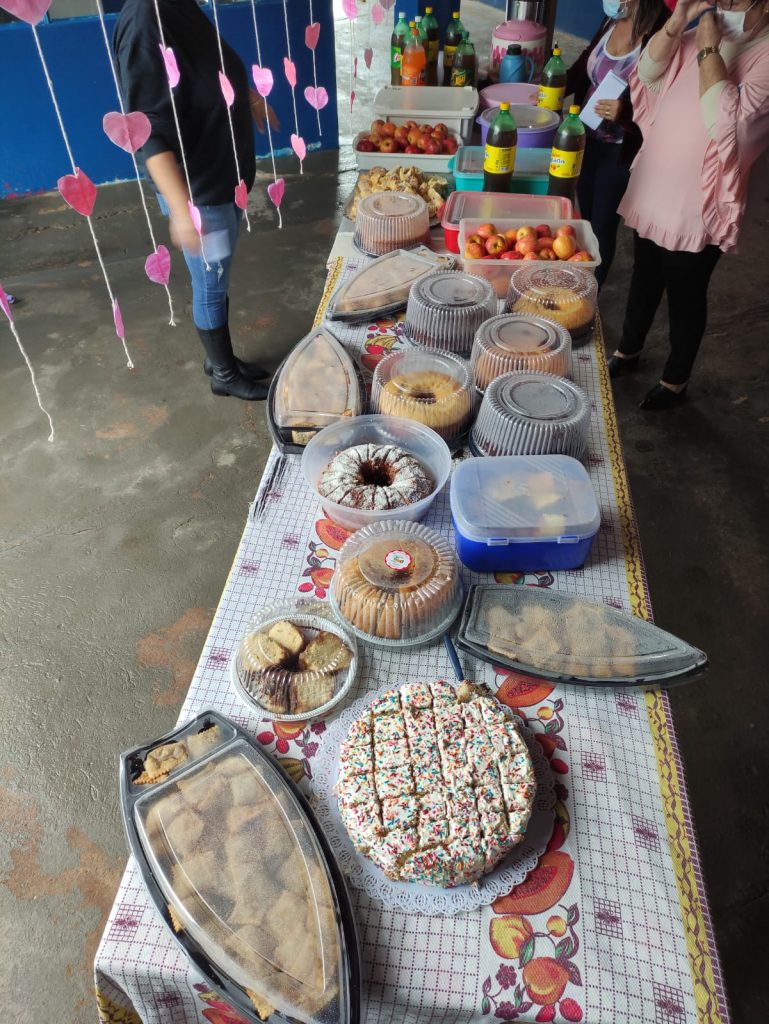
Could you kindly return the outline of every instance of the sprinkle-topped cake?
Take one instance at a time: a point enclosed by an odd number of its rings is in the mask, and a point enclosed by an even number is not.
[[[493,698],[467,683],[457,689],[445,682],[407,684],[384,694],[352,725],[341,747],[337,793],[341,817],[356,849],[371,860],[391,879],[448,887],[475,882],[491,870],[523,839],[533,806],[536,784],[529,752],[513,722]]]

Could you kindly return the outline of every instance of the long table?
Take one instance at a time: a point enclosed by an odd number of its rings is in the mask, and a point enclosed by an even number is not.
[[[726,1024],[729,1015],[668,699],[664,692],[552,686],[478,663],[471,665],[475,680],[486,682],[528,722],[548,757],[557,782],[555,824],[548,848],[528,880],[490,906],[454,917],[429,917],[390,910],[353,888],[365,975],[365,1024],[468,1024],[485,1020],[582,1021],[598,1024]],[[228,662],[253,613],[265,604],[311,592],[324,599],[344,533],[326,518],[303,480],[298,456],[282,456],[273,448],[246,522],[241,541],[180,717],[183,722],[203,709],[215,708],[249,731],[312,793],[313,764],[324,741],[324,723],[275,724],[243,704],[230,685]],[[174,943],[147,896],[136,865],[129,860],[95,960],[97,1000],[102,1021],[153,1024],[236,1024],[240,1019],[206,985]],[[500,575],[497,582],[554,588],[650,618],[651,614],[636,521],[626,474],[599,322],[594,343],[574,353],[573,378],[591,398],[592,415],[586,464],[600,504],[602,524],[587,565],[575,572]],[[442,644],[415,650],[378,651],[367,657],[351,699],[388,684],[407,680],[453,678]],[[401,318],[390,317],[367,324],[331,328],[366,371],[385,353],[403,344]],[[321,324],[333,289],[361,262],[344,243],[336,248],[316,322]],[[448,536],[452,532],[446,488],[424,521]],[[490,579],[462,570],[465,585]]]

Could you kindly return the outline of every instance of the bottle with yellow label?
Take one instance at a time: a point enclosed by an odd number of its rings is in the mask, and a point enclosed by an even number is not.
[[[459,12],[453,12],[452,20],[446,28],[443,51],[444,57],[443,66],[444,70],[443,79],[443,85],[447,86],[451,85],[451,75],[455,52],[462,40],[462,34],[465,30],[460,18]]]
[[[581,171],[586,141],[586,135],[584,125],[579,117],[580,107],[573,105],[557,131],[554,139],[549,170],[548,195],[565,197],[575,203],[578,182]]]
[[[561,51],[556,43],[552,52],[552,56],[543,69],[538,95],[537,105],[561,114],[566,87],[567,73],[566,68],[561,56]]]
[[[433,8],[429,5],[425,10],[425,15],[422,24],[426,34],[427,70],[426,84],[431,85],[438,85],[438,65],[440,41],[440,31],[438,22],[433,13]]]
[[[466,30],[462,34],[462,41],[455,52],[452,67],[451,86],[457,87],[474,86],[476,82],[477,63],[475,50]]]
[[[486,140],[484,156],[484,177],[483,190],[490,192],[509,192],[511,180],[515,164],[517,141],[517,128],[510,110],[510,103],[501,103],[499,110],[489,129]]]

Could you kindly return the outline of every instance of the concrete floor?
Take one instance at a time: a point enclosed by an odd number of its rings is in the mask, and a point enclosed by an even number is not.
[[[126,855],[117,799],[117,752],[174,724],[229,567],[270,445],[261,406],[213,398],[200,369],[200,353],[189,317],[188,288],[180,258],[174,260],[173,291],[180,326],[169,328],[163,291],[146,283],[141,266],[148,247],[135,184],[101,189],[96,223],[114,287],[120,299],[137,370],[129,374],[111,329],[109,308],[84,224],[53,194],[0,205],[0,281],[25,301],[17,309],[18,326],[56,425],[57,441],[49,446],[23,364],[6,328],[0,325],[0,435],[4,438],[0,484],[1,630],[0,697],[5,739],[0,781],[0,1007],[8,1022],[95,1020],[90,965]],[[615,389],[657,622],[709,651],[713,668],[705,681],[672,696],[735,1024],[766,1017],[765,923],[769,900],[766,782],[769,770],[763,697],[769,663],[766,635],[767,557],[766,517],[769,416],[766,332],[766,264],[751,244],[744,255],[723,260],[713,279],[711,323],[688,404],[670,414],[643,414],[636,405],[664,359],[665,337],[662,314],[650,340],[643,372]],[[275,365],[311,323],[322,289],[338,212],[353,183],[350,153],[308,157],[303,178],[288,173],[282,233],[260,188],[252,195],[253,232],[242,240],[232,286],[232,319],[238,347]],[[630,269],[628,235],[623,230],[618,259],[601,299],[609,341],[615,340]],[[751,230],[758,242],[768,220],[765,202],[753,210]],[[496,20],[488,9],[466,5],[480,32]]]

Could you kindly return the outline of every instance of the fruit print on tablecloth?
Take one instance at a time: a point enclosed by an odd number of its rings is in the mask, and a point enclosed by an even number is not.
[[[338,551],[352,533],[326,517],[315,522],[315,531],[318,539],[309,541],[305,568],[297,588],[300,593],[308,597],[313,595],[321,600],[326,598],[336,564],[336,555],[331,553]]]

